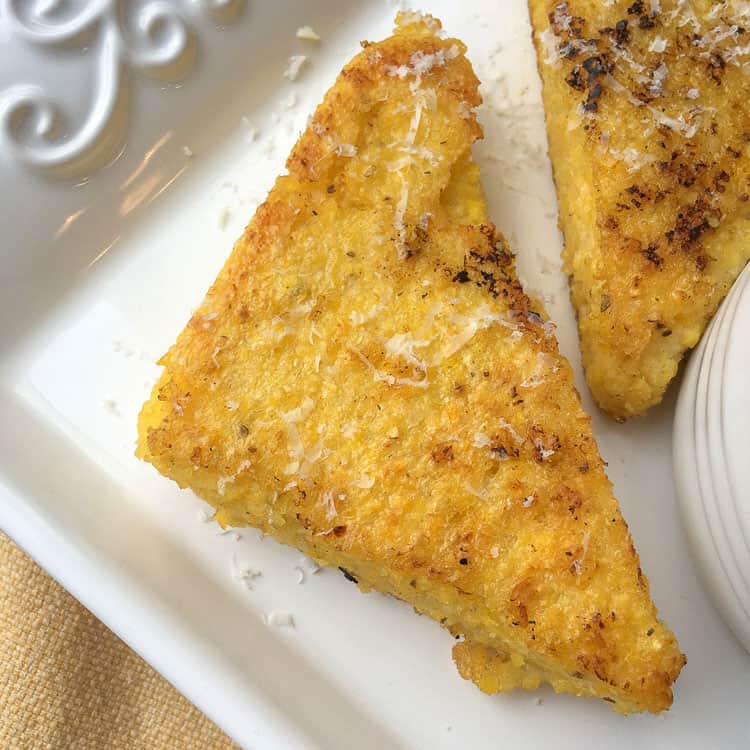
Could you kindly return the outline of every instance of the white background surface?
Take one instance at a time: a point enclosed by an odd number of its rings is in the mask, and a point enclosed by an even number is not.
[[[549,690],[488,698],[458,676],[450,658],[451,636],[403,604],[376,594],[364,596],[336,572],[322,571],[297,585],[299,554],[245,529],[239,542],[197,519],[202,503],[133,458],[136,414],[159,370],[151,362],[168,347],[200,299],[283,163],[300,128],[360,39],[384,37],[391,27],[394,5],[386,2],[247,2],[241,15],[222,29],[191,0],[175,0],[194,31],[198,55],[179,84],[136,72],[129,77],[125,149],[107,168],[63,178],[30,169],[14,158],[5,139],[0,155],[0,526],[242,744],[254,750],[537,747],[576,748],[742,748],[750,746],[750,660],[715,613],[698,581],[680,524],[671,475],[671,427],[676,387],[647,419],[618,426],[595,411],[581,376],[574,322],[558,260],[560,247],[536,70],[524,0],[421,3],[440,17],[449,33],[464,40],[483,86],[485,140],[475,148],[493,218],[517,250],[523,279],[546,295],[564,352],[574,364],[587,409],[661,614],[675,631],[689,660],[677,685],[674,708],[662,716],[619,717],[600,702],[555,695]],[[42,83],[60,99],[75,124],[88,107],[99,38],[92,32],[83,44],[42,50],[12,32],[7,12],[0,21],[0,92],[17,83]],[[250,592],[230,576],[232,556],[264,572]],[[293,612],[296,629],[268,628],[261,617],[273,609]],[[310,59],[295,83],[282,78],[289,55],[303,53]],[[293,32],[304,23],[314,25],[323,42],[298,41]],[[260,134],[252,143],[243,115]]]

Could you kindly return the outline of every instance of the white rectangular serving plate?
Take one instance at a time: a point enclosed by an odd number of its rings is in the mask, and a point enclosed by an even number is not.
[[[750,746],[750,661],[715,613],[699,585],[679,521],[671,475],[671,428],[675,389],[648,418],[620,426],[599,414],[589,398],[581,373],[574,319],[560,267],[555,195],[546,150],[540,90],[524,0],[425,0],[420,7],[440,17],[449,33],[464,40],[483,86],[485,140],[475,148],[493,218],[516,250],[523,280],[546,299],[565,354],[573,361],[581,391],[660,612],[677,634],[689,661],[676,687],[674,708],[662,716],[616,716],[601,702],[554,695],[550,690],[488,697],[460,678],[450,658],[451,635],[401,603],[377,594],[362,595],[336,571],[307,572],[298,584],[301,555],[247,529],[225,535],[198,517],[206,505],[133,458],[137,413],[159,371],[153,362],[170,345],[222,265],[234,241],[270,187],[307,117],[361,41],[389,34],[396,5],[380,0],[349,2],[130,0],[116,21],[111,0],[64,3],[30,0],[0,7],[0,526],[50,573],[243,746],[252,750],[541,747],[570,748],[740,748]],[[34,131],[34,104],[43,94],[66,115],[57,151]],[[68,159],[90,131],[104,133],[98,151],[105,164]],[[234,565],[262,570],[251,589],[231,576]],[[292,613],[295,627],[269,627],[263,617],[273,611]],[[294,53],[308,57],[295,82],[282,75]],[[83,7],[99,15],[80,33],[70,33]],[[296,28],[309,24],[322,36],[319,42],[295,38]],[[19,91],[27,104],[10,113]],[[173,64],[183,40],[188,53]]]

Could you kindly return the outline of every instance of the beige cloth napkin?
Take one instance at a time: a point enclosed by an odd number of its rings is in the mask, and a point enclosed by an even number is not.
[[[5,750],[200,750],[237,750],[237,746],[211,722],[0,532],[0,749]]]

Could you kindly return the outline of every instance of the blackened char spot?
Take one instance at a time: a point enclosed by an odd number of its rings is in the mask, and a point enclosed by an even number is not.
[[[650,244],[646,249],[642,251],[643,256],[650,262],[654,264],[657,268],[661,268],[663,262],[661,256],[657,253],[658,245]]]
[[[358,581],[356,577],[349,572],[349,571],[342,567],[339,567],[339,569],[347,580],[352,582],[356,584]]]
[[[576,65],[566,79],[566,83],[575,90],[582,91],[585,89],[585,83],[582,76],[580,67]]]
[[[628,21],[624,19],[617,22],[615,26],[615,40],[618,45],[625,45],[629,41],[630,35],[628,27]]]

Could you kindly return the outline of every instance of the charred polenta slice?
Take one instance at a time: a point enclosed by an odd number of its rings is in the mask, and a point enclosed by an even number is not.
[[[662,710],[671,704],[671,686],[684,661],[673,635],[659,621],[566,363],[558,351],[552,328],[521,290],[508,246],[489,221],[470,147],[482,133],[472,110],[480,103],[477,81],[460,42],[443,38],[437,20],[403,15],[394,37],[366,47],[343,71],[292,152],[287,168],[246,230],[199,309],[161,362],[165,372],[139,417],[139,455],[213,505],[221,525],[253,525],[325,564],[344,568],[364,590],[372,588],[398,596],[467,640],[455,653],[462,672],[491,691],[550,682],[556,689],[605,698],[619,711]]]
[[[578,317],[582,354],[589,387],[602,409],[619,420],[638,415],[660,401],[685,352],[693,347],[750,255],[750,7],[746,2],[698,0],[613,0],[529,0],[542,79],[550,151],[558,192],[561,227],[565,236],[564,260]]]

